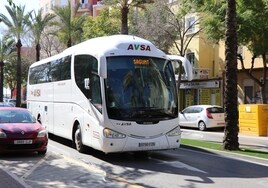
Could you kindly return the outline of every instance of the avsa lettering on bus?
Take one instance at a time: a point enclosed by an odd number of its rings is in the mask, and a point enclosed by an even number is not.
[[[151,51],[150,46],[148,45],[132,44],[129,45],[127,50],[136,50],[147,51]]]

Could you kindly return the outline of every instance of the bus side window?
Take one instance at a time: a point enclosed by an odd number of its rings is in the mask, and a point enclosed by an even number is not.
[[[95,106],[100,110],[97,106],[101,106],[102,105],[101,96],[100,79],[98,74],[97,76],[98,69],[97,71],[98,66],[98,62],[96,58],[92,56],[88,55],[76,55],[75,58],[74,66],[75,80],[77,85],[81,91],[85,96],[87,99],[91,99],[91,103]],[[89,90],[85,88],[85,82],[89,77]]]

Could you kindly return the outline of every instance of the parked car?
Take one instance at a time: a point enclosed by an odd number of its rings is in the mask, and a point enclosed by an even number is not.
[[[13,103],[15,107],[16,105],[16,99],[10,99],[8,98],[4,100],[4,102],[11,103]]]
[[[0,153],[11,152],[36,152],[43,155],[47,152],[48,136],[47,132],[45,129],[34,117],[28,110],[24,108],[12,107],[0,107]]]
[[[180,126],[185,127],[190,127],[197,128],[202,131],[206,130],[208,128],[223,127],[225,126],[225,122],[224,111],[223,107],[214,105],[194,105],[186,108],[179,113],[179,122]]]
[[[12,103],[8,102],[0,102],[0,107],[14,107],[16,106]]]

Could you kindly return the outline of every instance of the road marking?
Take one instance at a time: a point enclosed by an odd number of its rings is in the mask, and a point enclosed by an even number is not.
[[[132,183],[125,179],[118,176],[113,175],[111,174],[107,174],[104,170],[100,169],[94,165],[91,164],[91,165],[78,160],[71,157],[66,156],[62,155],[66,160],[71,162],[75,164],[83,167],[87,170],[91,172],[98,173],[100,175],[104,176],[104,182],[106,176],[109,180],[110,179],[127,184],[128,185],[133,188],[144,188],[144,187],[139,185],[135,183]]]
[[[152,158],[150,159],[153,160],[154,160],[160,163],[174,167],[178,168],[185,169],[192,171],[199,172],[207,174],[208,173],[204,171],[194,167],[178,161],[165,161]]]
[[[74,158],[70,156],[66,156],[69,154],[65,152],[64,151],[65,150],[62,150],[54,146],[50,145],[50,147],[52,147],[58,150],[58,151],[62,151],[64,152],[60,153],[59,153],[52,151],[51,152],[56,154],[60,154],[64,159],[72,163],[83,167],[90,172],[96,173],[104,177],[103,180],[106,181],[105,179],[109,179],[114,180],[118,182],[124,183],[128,185],[129,187],[134,188],[144,188],[144,187],[135,183],[132,183],[125,179],[121,177],[114,175],[105,173],[107,172],[103,170],[92,164],[88,164],[84,162]],[[66,155],[64,154],[63,153],[66,153]]]
[[[51,155],[46,154],[46,156],[40,160],[37,162],[39,163],[37,163],[26,173],[20,178],[25,179],[28,177],[28,176],[32,174],[32,172],[44,162],[46,161],[46,159]]]

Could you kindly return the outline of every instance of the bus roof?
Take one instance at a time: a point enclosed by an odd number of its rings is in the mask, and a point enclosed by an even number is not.
[[[160,50],[148,40],[136,36],[130,35],[113,35],[109,36],[106,36],[94,38],[88,40],[73,46],[56,55],[43,59],[35,63],[30,67],[34,66],[39,65],[45,62],[52,61],[55,59],[69,55],[74,54],[72,55],[85,54],[89,54],[98,58],[102,56],[124,56],[131,55],[150,56],[162,58],[167,58],[166,54]]]
[[[70,54],[81,54],[81,53],[101,55],[107,56],[122,55],[126,55],[133,54],[137,55],[150,56],[165,57],[165,53],[158,49],[150,42],[149,41],[136,36],[130,35],[113,35],[111,36],[107,36],[95,38],[90,39],[79,44],[73,46],[65,50],[63,53]]]

